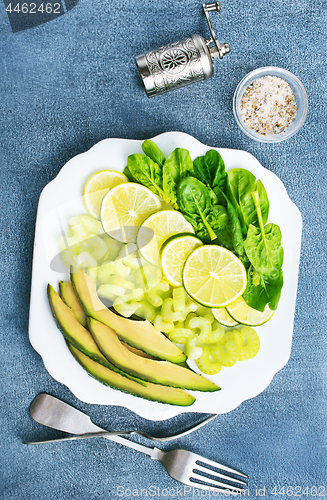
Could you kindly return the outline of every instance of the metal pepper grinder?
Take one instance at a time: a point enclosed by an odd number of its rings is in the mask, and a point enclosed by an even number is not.
[[[221,44],[217,39],[209,16],[209,12],[220,11],[222,7],[218,1],[210,4],[203,4],[203,8],[209,27],[211,34],[211,39],[205,40],[200,34],[195,34],[183,40],[175,42],[147,52],[135,57],[136,64],[144,86],[147,96],[150,97],[176,89],[197,81],[208,79],[213,75],[214,68],[213,59],[218,57],[222,59],[224,55],[230,52],[230,47],[228,43]]]

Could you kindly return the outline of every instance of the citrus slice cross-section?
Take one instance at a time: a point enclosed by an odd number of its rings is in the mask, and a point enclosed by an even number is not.
[[[102,202],[101,209],[101,220],[104,230],[112,237],[124,243],[135,242],[139,227],[146,218],[161,209],[161,204],[159,198],[151,191],[147,188],[141,185],[133,183],[125,183],[112,188],[105,196]]]
[[[164,242],[173,235],[186,232],[190,233],[194,233],[193,227],[184,217],[181,213],[173,210],[163,210],[156,213],[147,218],[140,227],[137,237],[137,242],[141,255],[145,260],[154,265],[159,265],[160,261],[160,250]]]
[[[93,217],[100,218],[100,214],[101,204],[104,197],[108,192],[112,188],[119,184],[125,183],[129,182],[128,181],[127,177],[122,173],[109,170],[104,170],[96,173],[88,180],[84,187],[83,194],[83,198],[85,206],[88,211]]]
[[[229,313],[228,313],[226,308],[215,308],[211,310],[216,320],[222,325],[228,327],[234,327],[238,325],[239,323],[232,318]]]
[[[195,300],[201,304],[208,307],[224,307],[233,302],[244,292],[246,285],[246,271],[242,262],[230,251],[222,247],[215,245],[205,245],[194,250],[186,260],[183,270],[183,285],[187,293]]]
[[[173,286],[182,286],[182,271],[184,263],[189,254],[196,248],[203,245],[202,241],[193,235],[189,234],[182,234],[180,235],[175,235],[167,239],[161,249],[161,259],[162,269],[166,279]]]
[[[241,296],[235,302],[231,304],[226,308],[230,316],[237,321],[242,324],[249,326],[259,326],[265,323],[273,316],[274,312],[270,309],[268,305],[265,308],[263,312],[261,312],[249,306]]]

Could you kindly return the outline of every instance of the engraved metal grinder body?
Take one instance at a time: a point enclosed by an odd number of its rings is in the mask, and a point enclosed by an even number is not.
[[[219,12],[221,8],[219,1],[211,4],[203,4],[203,8],[209,27],[211,34],[211,38],[206,40],[198,33],[188,37],[183,40],[168,44],[135,57],[136,64],[144,86],[147,96],[150,97],[176,89],[197,81],[208,79],[213,75],[214,70],[213,59],[217,57],[222,59],[224,55],[230,52],[230,47],[228,43],[220,44],[217,39],[209,16],[209,12],[215,11]]]

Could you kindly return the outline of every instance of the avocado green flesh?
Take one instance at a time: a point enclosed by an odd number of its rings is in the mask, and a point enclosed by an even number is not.
[[[105,358],[99,349],[89,331],[84,328],[78,321],[75,316],[73,311],[64,303],[53,287],[49,283],[48,288],[48,296],[50,305],[55,319],[67,342],[98,363],[118,373],[143,385],[144,385],[144,381],[125,373]]]
[[[186,359],[186,355],[174,344],[160,332],[155,329],[152,324],[147,321],[136,321],[119,316],[106,308],[97,295],[96,290],[96,283],[87,275],[81,271],[74,269],[71,273],[71,281],[77,295],[87,315],[101,322],[114,330],[117,334],[120,340],[125,342],[130,345],[139,349],[154,357],[170,361],[173,363],[183,363]]]
[[[172,363],[168,361],[158,361],[140,357],[131,352],[122,345],[114,331],[106,325],[90,317],[89,322],[89,329],[97,345],[106,358],[120,369],[135,376],[150,382],[178,388],[203,391],[216,391],[220,389],[217,385],[203,377],[188,369]]]
[[[76,318],[83,327],[88,328],[87,317],[81,305],[74,289],[70,282],[66,282],[60,281],[59,283],[60,295],[65,304],[73,311]],[[124,342],[124,346],[136,354],[140,356],[155,359],[155,358],[140,350],[129,345]],[[184,364],[187,366],[185,362]]]
[[[195,400],[193,396],[182,390],[149,383],[142,385],[134,381],[122,376],[118,373],[114,372],[94,361],[77,349],[72,345],[69,345],[70,350],[76,359],[89,374],[102,383],[116,389],[150,400],[178,406],[189,406],[193,404]]]
[[[65,304],[71,309],[72,309],[77,320],[87,329],[87,317],[80,303],[72,285],[70,282],[64,282],[60,281],[59,284],[60,295]]]

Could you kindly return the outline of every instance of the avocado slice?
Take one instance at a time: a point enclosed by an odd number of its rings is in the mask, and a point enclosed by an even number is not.
[[[211,392],[221,390],[217,385],[193,371],[178,365],[165,361],[160,361],[143,358],[131,352],[122,345],[113,329],[93,318],[89,318],[89,329],[98,347],[108,360],[122,370],[130,374],[145,380],[151,382],[178,388]]]
[[[148,321],[136,321],[117,315],[108,309],[100,300],[97,294],[95,281],[82,271],[73,269],[71,272],[71,282],[87,316],[91,317],[112,328],[117,334],[120,340],[157,358],[171,361],[173,363],[183,363],[186,359],[186,354],[160,332]]]
[[[150,383],[146,382],[142,385],[121,375],[94,361],[77,349],[72,345],[68,343],[68,347],[76,359],[89,374],[102,383],[116,389],[150,400],[173,405],[182,406],[189,406],[193,404],[195,400],[193,396],[182,390]]]
[[[82,307],[74,289],[70,282],[66,282],[60,281],[59,283],[60,295],[65,304],[73,311],[76,318],[83,327],[87,328],[88,326],[87,321],[88,319]],[[136,354],[140,356],[145,357],[151,359],[157,359],[140,350],[122,342],[125,347]]]
[[[76,318],[83,327],[87,328],[87,317],[82,306],[81,305],[72,285],[70,282],[66,282],[60,281],[59,284],[60,295],[65,304],[71,309],[72,309]]]
[[[48,296],[51,309],[59,327],[67,341],[92,359],[98,363],[130,379],[134,380],[143,385],[144,385],[144,381],[125,373],[107,360],[98,348],[90,332],[83,327],[76,318],[73,311],[65,304],[52,286],[48,283]]]
[[[72,310],[65,304],[52,286],[48,284],[47,290],[49,302],[55,319],[66,340],[73,344],[77,348],[97,362],[109,367],[108,361],[99,350],[90,332],[83,327],[77,320]]]
[[[185,406],[189,406],[193,404],[195,400],[193,396],[182,390],[167,387],[149,383],[132,376],[122,371],[105,358],[99,350],[92,337],[89,331],[84,328],[77,320],[72,310],[64,303],[51,285],[48,285],[48,295],[51,308],[58,325],[63,333],[69,348],[77,361],[84,367],[87,372],[101,382],[115,389],[121,390],[125,392],[151,400],[174,405]]]

